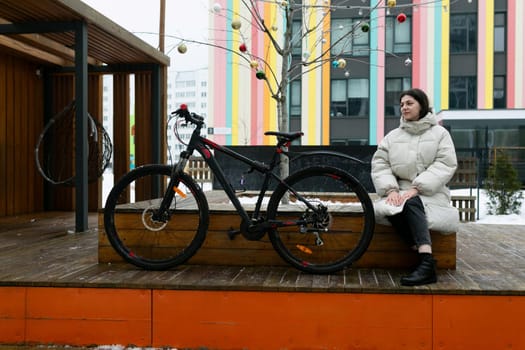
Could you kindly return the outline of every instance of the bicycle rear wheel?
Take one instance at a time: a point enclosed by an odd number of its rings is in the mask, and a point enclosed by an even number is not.
[[[173,189],[174,193],[168,212],[164,213],[161,220],[154,220],[152,216],[158,209],[165,193],[173,167],[162,165],[146,165],[134,169],[121,178],[108,195],[104,211],[104,224],[107,237],[113,247],[126,261],[144,269],[157,270],[164,270],[183,263],[196,253],[204,241],[209,223],[208,203],[202,191],[189,175],[183,173],[177,179],[178,185]]]
[[[285,184],[279,184],[270,199],[267,211],[268,220],[277,220],[281,222],[298,221],[302,224],[271,229],[268,233],[274,248],[283,259],[300,270],[311,273],[332,273],[347,267],[360,258],[368,247],[372,238],[375,222],[372,202],[367,192],[357,179],[350,174],[336,167],[316,166],[298,171],[284,180]],[[316,209],[311,210],[303,203],[300,196]]]

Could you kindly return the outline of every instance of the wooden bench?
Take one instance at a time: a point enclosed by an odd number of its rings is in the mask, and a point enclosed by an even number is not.
[[[274,250],[267,237],[260,241],[249,241],[240,236],[231,241],[226,233],[231,227],[238,228],[240,223],[238,215],[234,211],[215,209],[210,203],[210,221],[208,233],[204,244],[194,257],[189,260],[188,264],[207,265],[250,266],[287,266]],[[367,251],[360,260],[355,263],[353,267],[368,268],[411,268],[418,263],[417,253],[411,250],[394,231],[392,226],[376,225],[373,239]],[[434,254],[438,262],[438,267],[445,269],[456,269],[456,233],[445,235],[431,230]],[[105,234],[103,222],[103,213],[99,213],[99,235],[98,258],[100,263],[114,263],[123,261],[112,248]],[[118,213],[116,219],[130,222],[137,219],[141,212],[128,212]],[[183,229],[194,230],[196,223],[194,214],[189,214],[187,219],[178,221],[187,226]],[[348,216],[342,219],[349,221],[346,225],[352,225],[352,217]]]
[[[204,183],[213,184],[213,174],[205,161],[202,157],[196,157],[192,156],[189,160],[187,165],[185,171],[193,177],[193,179],[203,187]]]
[[[478,189],[478,163],[476,157],[458,157],[458,167],[454,176],[448,184],[450,189],[469,189],[470,194],[466,195],[452,195],[451,197],[452,205],[458,209],[460,221],[465,222],[476,220],[476,213],[477,207],[476,202],[478,197],[471,192],[474,188]]]

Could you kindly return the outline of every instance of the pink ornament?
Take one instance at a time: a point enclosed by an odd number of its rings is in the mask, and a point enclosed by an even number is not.
[[[245,52],[247,51],[247,46],[243,43],[239,46],[239,50],[244,53]]]
[[[404,13],[400,13],[399,15],[398,13],[397,20],[400,24],[401,23],[405,22],[407,18],[407,17]]]

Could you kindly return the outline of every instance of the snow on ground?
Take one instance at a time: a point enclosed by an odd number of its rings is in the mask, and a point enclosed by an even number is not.
[[[500,215],[487,215],[487,204],[488,198],[485,190],[479,189],[479,219],[476,220],[476,223],[480,224],[519,225],[525,225],[525,199],[522,202],[521,210],[520,214]],[[459,190],[452,190],[451,193],[459,195],[467,195],[471,192],[467,189],[461,189]],[[476,189],[472,189],[472,194],[477,196],[478,194]],[[525,198],[525,191],[523,191],[524,197]],[[478,217],[476,214],[476,218]]]

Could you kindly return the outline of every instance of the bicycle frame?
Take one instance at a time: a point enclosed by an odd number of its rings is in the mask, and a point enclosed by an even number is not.
[[[177,178],[176,174],[183,172],[191,155],[196,151],[202,156],[216,178],[222,186],[224,191],[232,203],[247,228],[258,223],[259,216],[265,195],[268,189],[270,181],[273,179],[279,183],[284,183],[282,179],[273,172],[278,163],[280,155],[288,145],[287,143],[279,142],[269,164],[264,163],[250,159],[226,147],[220,145],[200,135],[201,128],[197,126],[192,133],[190,140],[185,150],[181,152],[179,161],[173,170],[172,179]],[[260,173],[264,174],[264,179],[256,201],[255,208],[251,216],[247,212],[236,195],[236,192],[230,182],[226,179],[226,175],[214,156],[212,150],[221,152],[249,166],[251,171],[254,170]],[[242,232],[247,239],[259,239],[258,231],[254,229],[254,232]],[[259,223],[260,225],[277,226],[291,225],[291,223]],[[309,203],[305,202],[311,209],[315,209]],[[179,184],[170,184],[168,189]],[[167,199],[165,195],[165,199],[169,203],[173,197]],[[167,190],[174,196],[173,191]],[[298,194],[299,199],[303,198]],[[291,188],[290,190],[295,193]]]
[[[264,198],[272,179],[283,185],[311,210],[316,211],[315,207],[289,186],[284,181],[280,176],[276,175],[273,171],[279,163],[280,157],[285,156],[289,158],[291,154],[287,151],[292,141],[284,138],[279,139],[278,133],[273,132],[268,134],[278,136],[278,142],[269,164],[253,160],[241,154],[201,136],[201,130],[204,124],[200,121],[195,123],[195,127],[185,150],[181,152],[179,162],[174,166],[168,187],[155,218],[163,221],[163,215],[168,215],[167,210],[175,195],[172,189],[178,187],[177,176],[183,172],[191,156],[195,151],[199,153],[205,161],[229,198],[242,220],[240,231],[246,239],[259,240],[261,231],[270,228],[305,224],[300,220],[291,222],[271,221],[261,220],[260,214]],[[236,195],[236,191],[226,177],[225,173],[213,155],[212,150],[221,152],[249,166],[249,172],[256,171],[265,175],[256,201],[255,208],[251,216],[247,212]],[[291,160],[307,156],[313,156],[317,155],[342,157],[363,164],[364,162],[356,158],[338,152],[326,151],[302,152]]]

